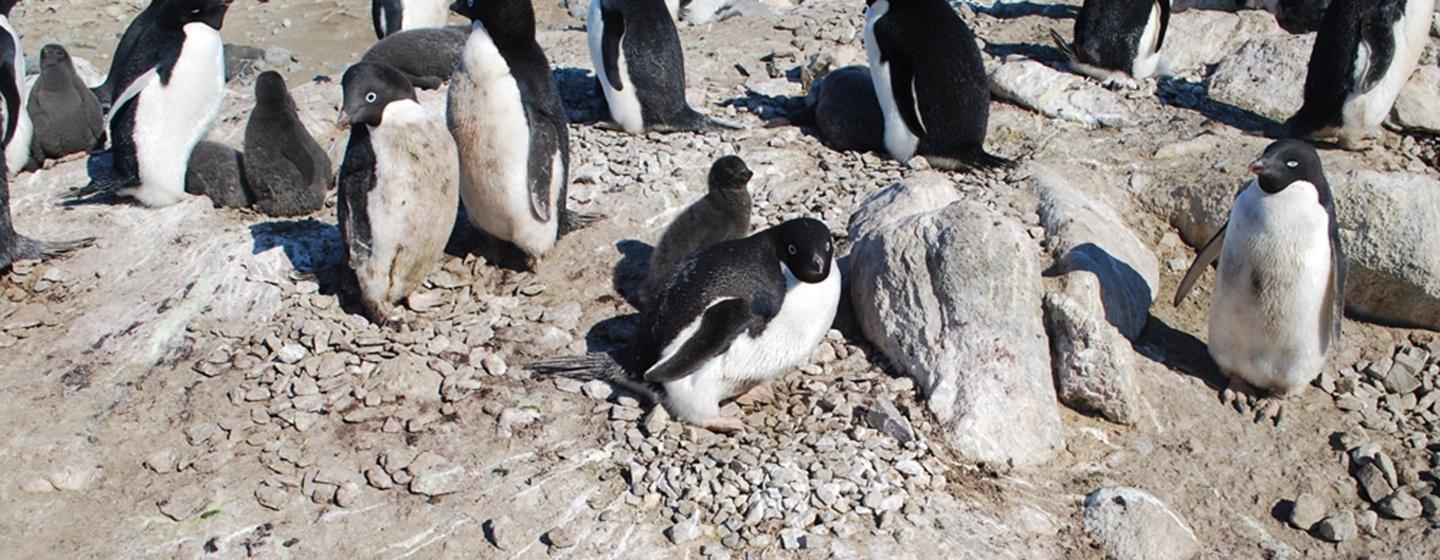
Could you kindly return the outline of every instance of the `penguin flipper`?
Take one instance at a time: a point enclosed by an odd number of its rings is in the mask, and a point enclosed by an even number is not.
[[[559,224],[558,236],[563,236],[587,227],[606,216],[596,213],[588,213],[580,212],[567,208],[562,208],[559,214],[560,223]]]
[[[7,146],[14,136],[20,119],[17,116],[20,110],[21,98],[17,86],[16,68],[14,64],[14,46],[7,42],[0,50],[0,95],[3,95],[7,119],[3,137],[0,146]]]
[[[926,134],[919,112],[916,96],[913,60],[910,53],[904,48],[890,25],[885,25],[890,21],[883,18],[874,26],[874,34],[882,56],[882,62],[888,63],[891,84],[891,93],[902,119],[913,134],[923,138]]]
[[[157,68],[151,68],[136,78],[119,94],[114,97],[109,110],[105,116],[103,131],[104,131],[104,139],[113,139],[113,120],[123,106],[131,100],[137,97],[152,82],[160,78]],[[103,149],[104,145],[97,145],[97,149]]]
[[[814,126],[816,123],[816,105],[807,104],[803,108],[787,113],[783,116],[774,118],[767,121],[764,125],[765,128],[775,128],[787,126]]]
[[[1173,302],[1173,306],[1179,306],[1187,295],[1200,275],[1209,265],[1217,260],[1223,247],[1226,231],[1228,226],[1228,222],[1204,245],[1179,285]]]
[[[704,311],[698,327],[677,351],[645,372],[644,379],[649,382],[658,383],[670,382],[689,376],[711,359],[725,352],[753,318],[750,307],[744,299],[732,298],[713,303]]]
[[[620,44],[625,28],[623,13],[611,3],[600,0],[594,0],[601,2],[601,16],[603,28],[602,43],[601,47],[604,69],[611,88],[616,91],[620,91],[624,89],[622,77],[619,68]]]
[[[1055,46],[1069,62],[1074,63],[1079,60],[1072,45],[1068,42],[1056,31],[1052,29],[1050,33],[1051,38]]]
[[[1321,315],[1322,340],[1333,343],[1339,341],[1343,323],[1345,290],[1348,271],[1348,260],[1343,250],[1338,234],[1338,229],[1334,224],[1334,216],[1332,211],[1331,244],[1331,269],[1325,304]]]
[[[1355,73],[1361,78],[1355,85],[1354,92],[1366,92],[1374,88],[1382,79],[1393,61],[1396,48],[1393,32],[1395,23],[1404,17],[1402,3],[1388,2],[1376,2],[1369,13],[1363,16],[1359,24],[1360,40],[1366,47],[1368,59],[1364,61],[1365,71]]]
[[[1159,28],[1155,48],[1156,54],[1161,51],[1168,29],[1172,9],[1170,5],[1171,0],[1154,0],[1160,9]]]

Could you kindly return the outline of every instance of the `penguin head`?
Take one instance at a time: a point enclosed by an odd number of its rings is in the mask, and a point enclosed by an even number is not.
[[[158,17],[161,24],[168,27],[179,28],[191,23],[202,23],[218,31],[222,27],[225,16],[233,0],[158,0],[164,2]]]
[[[451,11],[472,21],[482,23],[491,36],[508,36],[512,35],[533,36],[535,27],[533,7],[530,0],[455,0],[450,7]]]
[[[370,126],[380,126],[385,108],[392,102],[400,100],[417,100],[414,90],[408,79],[391,65],[360,62],[347,69],[341,80],[344,102],[340,117],[342,126],[363,124]]]
[[[40,62],[42,71],[58,68],[71,65],[70,56],[63,46],[56,44],[47,44],[41,49],[40,56]]]
[[[740,157],[732,155],[717,159],[712,165],[708,178],[709,187],[711,191],[730,190],[736,190],[741,191],[746,190],[749,181],[753,177],[753,173]]]
[[[17,4],[19,0],[0,0],[0,15],[9,16],[12,9]]]
[[[825,224],[812,218],[800,218],[785,222],[767,231],[777,251],[780,261],[796,279],[809,283],[823,282],[829,276],[833,254],[831,232]]]
[[[271,106],[292,105],[284,79],[276,71],[267,71],[262,73],[257,77],[255,87],[255,96],[257,105]]]
[[[1304,181],[1316,186],[1325,185],[1322,165],[1317,152],[1311,145],[1303,141],[1294,139],[1282,139],[1268,146],[1262,156],[1251,164],[1250,169],[1257,177],[1257,181],[1262,190],[1270,194],[1278,193],[1298,181]]]

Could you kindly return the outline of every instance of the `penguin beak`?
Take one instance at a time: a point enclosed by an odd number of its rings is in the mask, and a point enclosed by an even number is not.
[[[449,6],[449,10],[454,13],[464,15],[460,12],[462,11],[465,5],[464,4],[465,0],[456,0]]]
[[[1265,171],[1266,167],[1266,161],[1262,158],[1254,161],[1250,164],[1249,168],[1252,174],[1259,175]]]
[[[348,130],[351,124],[349,114],[343,109],[341,109],[335,124],[339,130]]]

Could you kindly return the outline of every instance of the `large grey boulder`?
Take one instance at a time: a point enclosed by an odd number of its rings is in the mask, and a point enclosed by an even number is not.
[[[1040,201],[1039,213],[1041,224],[1046,231],[1047,243],[1056,261],[1051,273],[1058,275],[1078,270],[1091,272],[1099,279],[1105,318],[1131,340],[1139,336],[1148,319],[1148,312],[1159,286],[1159,264],[1152,251],[1134,233],[1093,187],[1083,190],[1080,186],[1098,180],[1085,170],[1058,164],[1033,163],[1027,166],[1031,183]]]
[[[1113,326],[1104,320],[1100,281],[1095,275],[1085,271],[1076,271],[1065,276],[1065,292],[1050,293],[1044,298],[1045,321],[1050,343],[1057,395],[1061,402],[1078,411],[1098,415],[1118,424],[1133,424],[1138,420],[1139,389],[1133,375],[1134,361],[1130,342]]]
[[[1440,330],[1440,229],[1440,182],[1428,175],[1409,173],[1385,173],[1366,170],[1359,170],[1331,176],[1331,181],[1338,207],[1341,236],[1350,264],[1346,295],[1347,312],[1383,322]]]
[[[1120,95],[1105,89],[1099,84],[1078,75],[1058,71],[1044,64],[1029,59],[1017,58],[997,65],[990,75],[990,91],[996,96],[1046,116],[1064,119],[1090,126],[1124,126],[1135,123],[1135,117]]]
[[[1299,110],[1303,102],[1303,85],[1308,72],[1307,67],[1314,41],[1314,34],[1255,38],[1248,41],[1235,53],[1223,59],[1207,79],[1209,98],[1282,123]]]
[[[1162,51],[1165,61],[1172,71],[1180,74],[1201,73],[1209,66],[1236,52],[1244,43],[1252,38],[1287,35],[1271,14],[1253,11],[1235,13],[1202,9],[1172,14]]]
[[[867,197],[851,217],[851,295],[860,329],[895,365],[913,377],[927,399],[927,406],[941,423],[945,440],[962,459],[1031,468],[1054,456],[1063,436],[1049,364],[1041,313],[1040,269],[1035,247],[1019,223],[983,205],[957,199],[952,183],[936,173],[922,173]]]
[[[1083,512],[1086,527],[1103,546],[1108,556],[1121,560],[1183,560],[1196,556],[1200,547],[1194,532],[1180,516],[1160,500],[1141,490],[1125,487],[1114,487],[1097,490],[1086,497]]]
[[[1401,90],[1392,109],[1391,120],[1395,125],[1404,130],[1420,131],[1440,135],[1440,94],[1440,67],[1429,65],[1422,67],[1415,72]]]

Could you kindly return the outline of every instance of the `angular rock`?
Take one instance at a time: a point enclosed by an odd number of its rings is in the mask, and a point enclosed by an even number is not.
[[[459,490],[465,474],[463,466],[457,465],[434,453],[428,452],[422,452],[406,469],[415,476],[408,486],[411,492],[428,496],[437,496],[453,493]]]
[[[1057,395],[1060,401],[1080,412],[1097,414],[1113,422],[1129,425],[1138,420],[1139,389],[1133,378],[1133,365],[1128,342],[1115,327],[1103,321],[1093,308],[1065,294],[1051,293],[1044,298],[1045,320],[1050,341],[1051,356]],[[1087,273],[1079,272],[1071,276],[1094,278]]]
[[[429,368],[424,358],[409,354],[404,354],[381,364],[376,374],[382,384],[380,390],[404,398],[411,403],[438,403],[441,399],[440,389],[443,382],[443,376]]]
[[[1403,130],[1424,132],[1432,134],[1440,134],[1440,97],[1436,93],[1440,88],[1440,68],[1433,65],[1420,67],[1402,88],[1394,104],[1390,117],[1392,123]]]
[[[1345,511],[1330,516],[1321,521],[1314,529],[1316,535],[1329,542],[1341,542],[1355,538],[1359,532],[1353,512]]]
[[[1375,509],[1378,513],[1394,519],[1412,519],[1420,517],[1423,512],[1423,505],[1419,500],[1404,490],[1400,490],[1393,493],[1375,504]]]
[[[1255,37],[1288,35],[1277,23],[1272,15],[1254,11],[1244,11],[1236,13],[1206,9],[1172,14],[1162,51],[1165,61],[1172,71],[1178,73],[1203,72],[1206,67],[1217,63],[1227,56],[1237,51],[1247,41]],[[1234,2],[1230,0],[1205,0],[1214,4],[1228,4],[1233,8]],[[1180,2],[1176,2],[1176,13],[1180,10]]]
[[[899,367],[916,380],[950,445],[964,460],[1030,467],[1048,460],[1058,448],[1062,436],[1040,310],[1039,264],[1034,245],[1020,224],[978,203],[955,201],[954,185],[938,174],[922,173],[868,196],[851,217],[850,238],[856,240],[851,253],[850,294],[862,332]]]
[[[1128,126],[1136,122],[1133,113],[1120,95],[1078,75],[1058,71],[1037,61],[1017,57],[999,64],[990,75],[990,90],[994,95],[1046,116],[1068,120],[1091,126]]]
[[[1119,559],[1181,560],[1193,557],[1198,553],[1200,545],[1195,535],[1182,518],[1154,496],[1137,489],[1125,487],[1114,487],[1097,490],[1086,497],[1083,512],[1086,526],[1112,557]]]
[[[1303,101],[1303,85],[1308,72],[1307,67],[1314,41],[1314,34],[1254,38],[1248,41],[1235,53],[1224,58],[1207,79],[1209,98],[1282,123],[1300,109]]]
[[[1393,486],[1389,483],[1381,469],[1372,462],[1365,462],[1357,470],[1355,476],[1363,497],[1371,503],[1387,497],[1393,490]]]
[[[1440,181],[1425,174],[1379,172],[1360,170],[1329,177],[1335,192],[1341,237],[1350,264],[1345,301],[1348,313],[1386,323],[1440,330],[1440,251],[1440,231],[1431,226],[1440,222]]]
[[[914,440],[913,430],[908,420],[894,405],[889,399],[881,397],[869,408],[865,412],[865,421],[871,427],[888,435],[901,444],[906,444]]]
[[[1326,516],[1326,507],[1324,501],[1314,494],[1306,493],[1301,493],[1296,498],[1288,521],[1295,527],[1302,530],[1308,530]]]

